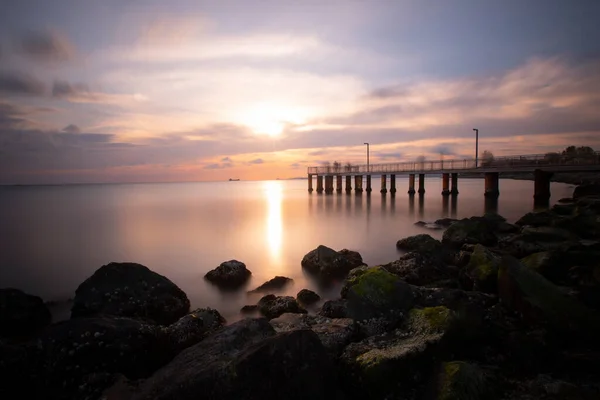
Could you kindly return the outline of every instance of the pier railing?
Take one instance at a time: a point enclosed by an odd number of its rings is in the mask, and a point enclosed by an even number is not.
[[[479,159],[476,166],[476,158],[428,161],[405,162],[362,165],[333,165],[308,167],[308,174],[342,174],[379,173],[383,174],[392,173],[402,173],[437,172],[463,170],[474,170],[479,168],[490,169],[500,169],[505,170],[555,166],[559,167],[566,166],[583,166],[587,165],[594,166],[600,165],[600,152],[596,152],[581,156],[573,156],[554,153],[495,157],[488,159]]]

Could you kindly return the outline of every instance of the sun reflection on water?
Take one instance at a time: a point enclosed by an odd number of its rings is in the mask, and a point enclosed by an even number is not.
[[[264,182],[264,191],[267,202],[267,213],[266,236],[266,240],[271,258],[273,263],[279,262],[281,258],[282,232],[282,215],[281,211],[282,195],[282,186],[281,182],[273,181]]]

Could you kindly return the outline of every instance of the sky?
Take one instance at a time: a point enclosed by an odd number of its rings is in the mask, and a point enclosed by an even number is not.
[[[306,176],[306,167],[334,161],[357,164],[366,163],[365,141],[370,143],[370,163],[413,161],[422,155],[428,159],[461,159],[474,157],[474,128],[479,128],[480,151],[489,150],[497,156],[556,152],[569,145],[588,145],[600,150],[600,11],[599,0],[344,0],[170,0],[113,0],[93,1],[71,0],[0,0],[0,184],[201,181],[240,179],[273,179]]]

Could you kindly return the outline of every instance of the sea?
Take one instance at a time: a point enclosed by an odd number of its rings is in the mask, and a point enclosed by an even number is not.
[[[137,262],[168,278],[186,292],[193,308],[215,307],[230,323],[242,317],[239,311],[242,306],[256,303],[260,296],[246,292],[276,276],[286,276],[294,280],[278,294],[295,296],[302,288],[314,290],[325,300],[339,297],[340,283],[324,288],[302,270],[301,261],[304,255],[321,244],[339,250],[344,248],[358,251],[369,266],[391,262],[402,254],[394,246],[399,239],[424,232],[441,239],[443,231],[415,225],[417,221],[431,222],[443,217],[462,218],[495,211],[512,222],[533,209],[533,181],[500,179],[500,196],[497,202],[485,202],[483,179],[458,179],[459,196],[453,198],[443,197],[441,178],[426,177],[424,196],[408,196],[408,179],[397,178],[397,194],[393,196],[379,194],[380,180],[373,179],[373,194],[309,194],[307,180],[209,182],[19,186],[0,186],[0,288],[13,287],[41,297],[51,306],[55,322],[69,318],[70,304],[78,285],[102,266],[111,262]],[[205,280],[204,275],[224,261],[234,259],[244,262],[252,274],[247,286],[235,291],[222,291]],[[552,182],[550,205],[572,194],[573,185]]]

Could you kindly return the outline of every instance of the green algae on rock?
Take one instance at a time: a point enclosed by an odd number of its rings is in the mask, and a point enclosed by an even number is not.
[[[477,400],[486,397],[490,394],[490,380],[488,374],[476,365],[461,361],[443,362],[437,377],[436,393],[435,400]]]
[[[497,275],[500,262],[500,257],[484,247],[483,245],[476,245],[468,263],[464,270],[465,275],[473,284],[473,290],[489,293],[495,293],[497,290]]]

